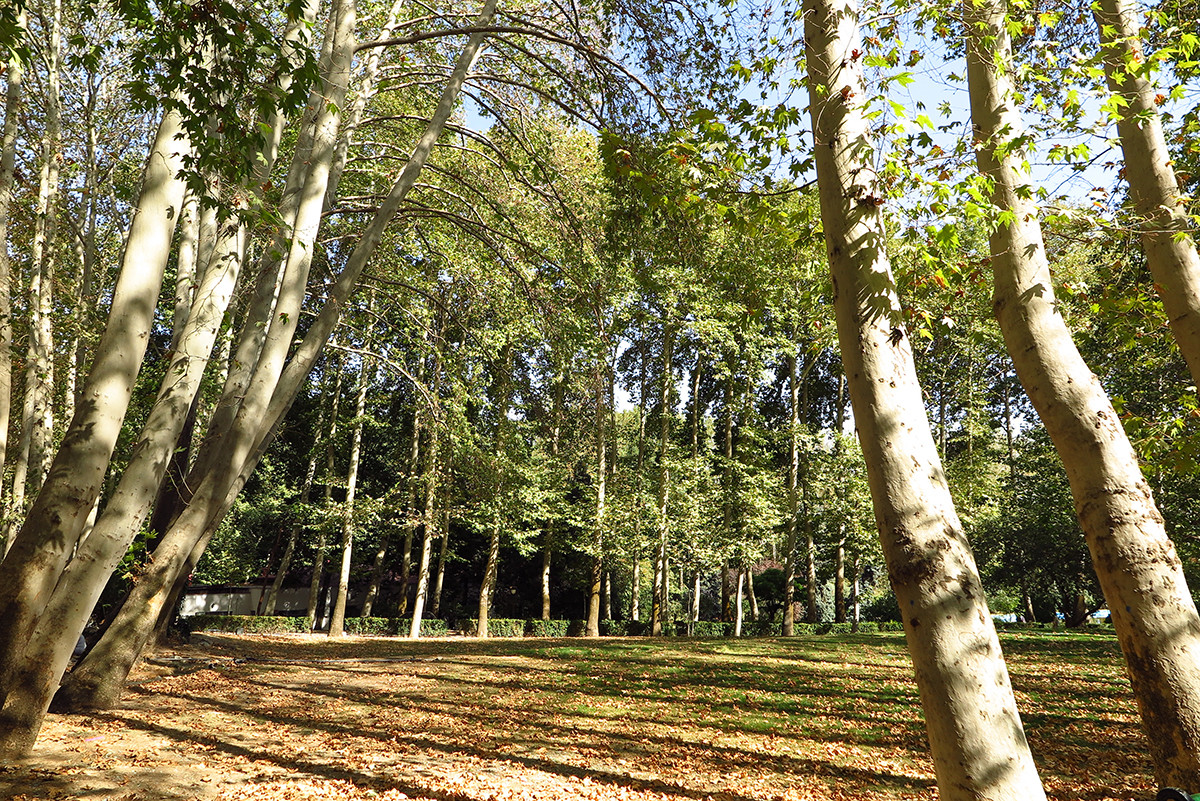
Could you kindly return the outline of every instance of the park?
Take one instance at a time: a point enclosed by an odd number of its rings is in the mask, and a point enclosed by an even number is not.
[[[1200,39],[1195,2],[1111,0],[1043,7],[1018,0],[733,0],[702,5],[681,0],[8,0],[0,9],[0,786],[14,798],[563,798],[1060,800],[1179,801],[1200,787],[1200,248]]]
[[[147,664],[122,708],[94,715],[53,717],[46,727],[40,762],[0,772],[0,787],[20,799],[72,798],[207,799],[573,799],[868,800],[934,798],[934,779],[903,641],[899,634],[813,635],[786,639],[448,639],[330,638],[215,634]],[[1005,634],[1006,657],[1049,798],[1095,801],[1152,797],[1149,764],[1140,741],[1136,711],[1112,633],[1025,632]]]

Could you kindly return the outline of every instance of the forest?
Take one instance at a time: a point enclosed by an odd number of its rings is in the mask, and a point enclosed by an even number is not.
[[[188,587],[260,587],[256,614],[336,638],[386,617],[415,640],[431,621],[484,638],[526,621],[578,634],[793,636],[822,624],[891,623],[904,630],[942,799],[1043,798],[992,619],[1073,629],[1103,619],[1121,647],[1159,783],[1200,788],[1200,620],[1190,588],[1200,583],[1200,260],[1195,239],[1200,158],[1200,67],[1195,3],[853,0],[692,4],[674,0],[421,2],[185,0],[20,0],[0,6],[4,99],[0,168],[0,755],[28,755],[47,712],[112,708],[142,654],[173,635]]]

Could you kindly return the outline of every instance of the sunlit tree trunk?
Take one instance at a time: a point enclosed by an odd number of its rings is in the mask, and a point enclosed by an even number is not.
[[[667,551],[670,526],[668,505],[671,478],[669,460],[669,452],[672,412],[674,331],[669,317],[663,320],[662,366],[663,372],[659,401],[660,409],[658,503],[658,541],[656,551],[656,589],[652,611],[651,634],[660,637],[664,632],[663,623],[667,613],[668,600]]]
[[[334,442],[337,432],[342,380],[342,360],[331,363],[331,368],[334,373],[334,383],[329,403],[329,423],[325,438],[325,453],[326,461],[324,473],[323,508],[327,518],[333,503],[332,495],[335,461]],[[327,520],[323,520],[319,527],[313,562],[313,568],[306,608],[307,630],[311,632],[317,628],[321,617],[320,600],[321,579],[324,573],[327,543]]]
[[[174,583],[194,553],[202,551],[277,432],[286,413],[339,320],[341,312],[384,234],[421,172],[434,145],[455,108],[462,87],[479,53],[485,34],[471,34],[451,74],[431,118],[413,153],[347,258],[344,266],[327,290],[327,297],[283,370],[283,356],[290,348],[300,313],[296,279],[288,277],[281,284],[277,308],[285,312],[272,315],[272,325],[254,369],[255,378],[237,410],[232,433],[219,451],[221,458],[199,473],[194,497],[156,549],[154,562],[130,595],[137,603],[126,603],[106,634],[71,674],[70,681],[59,692],[64,708],[103,707],[114,703],[150,632],[146,617],[157,617],[164,601],[162,587]],[[324,136],[315,140],[308,166],[308,179],[323,182],[321,175],[328,158]],[[353,31],[353,8],[336,13],[338,29]],[[338,35],[337,62],[353,48],[353,36]],[[495,11],[495,0],[487,0],[476,24],[487,25]],[[336,115],[339,102],[323,102],[319,109]],[[334,81],[328,95],[343,84]],[[306,230],[297,217],[296,231]]]
[[[1045,798],[1022,727],[998,641],[975,564],[952,501],[928,422],[886,250],[888,241],[882,210],[883,192],[872,169],[873,146],[864,109],[867,93],[863,78],[856,4],[843,0],[805,0],[804,22],[810,105],[822,221],[833,279],[835,308],[840,347],[868,475],[876,520],[891,582],[903,614],[906,637],[913,662],[941,799],[948,801],[1033,801]]]
[[[595,434],[596,454],[594,527],[591,546],[595,549],[592,555],[585,634],[590,637],[599,637],[600,598],[603,563],[604,534],[606,522],[606,498],[608,471],[606,426],[607,412],[606,408],[607,388],[603,377],[607,371],[603,365],[598,364],[595,368]]]
[[[784,601],[782,636],[794,636],[796,559],[799,523],[799,499],[798,488],[799,466],[799,397],[795,355],[790,353],[786,357],[788,375],[789,419],[789,456],[787,478],[788,506],[787,532],[785,544]]]
[[[12,383],[12,320],[11,295],[13,278],[9,253],[9,221],[11,214],[19,123],[24,83],[24,72],[21,59],[14,54],[7,62],[4,126],[0,138],[0,480],[1,484],[8,453],[8,439],[11,411]],[[0,558],[7,552],[16,531],[5,527],[3,548]],[[26,14],[23,9],[18,15],[18,25],[23,28],[26,23]]]
[[[288,573],[298,540],[303,527],[298,519],[291,527],[285,549],[264,605],[264,614],[270,616],[276,613],[279,594]],[[311,447],[304,479],[298,499],[298,506],[302,509],[307,507],[316,475],[319,452],[320,432]],[[326,399],[324,392],[318,410],[318,415],[314,431],[321,432],[325,429]],[[364,609],[363,617],[368,616],[368,612]],[[311,622],[308,629],[312,629]]]
[[[733,636],[738,637],[742,636],[744,611],[743,604],[746,572],[740,565],[737,570],[736,590],[734,604],[734,627]]]
[[[75,417],[67,431],[44,484],[2,565],[6,580],[0,590],[0,692],[5,700],[0,712],[0,755],[13,756],[27,752],[34,742],[42,716],[22,700],[8,701],[26,656],[26,646],[34,640],[34,632],[98,496],[142,360],[184,191],[183,181],[178,177],[187,148],[178,114],[169,111],[159,127],[145,171],[137,208],[127,237],[125,256],[113,295],[109,319]]]
[[[362,446],[366,397],[370,379],[367,357],[360,357],[358,389],[356,394],[354,426],[348,464],[342,529],[341,558],[337,591],[329,629],[329,637],[341,637],[344,632],[344,621],[349,595],[349,581],[352,563],[354,534],[355,530],[354,517],[357,485]]]
[[[1020,142],[1024,132],[1009,72],[1013,60],[1004,4],[991,0],[978,7],[968,6],[968,75],[973,121],[980,144],[976,151],[980,171],[991,179],[999,220],[991,236],[995,310],[1018,376],[1046,428],[1066,469],[1077,511],[1125,658],[1160,783],[1184,787],[1200,786],[1200,620],[1179,561],[1128,438],[1101,384],[1083,361],[1058,310],[1036,208],[1030,198],[1031,179]]]
[[[1092,7],[1102,44],[1101,55],[1110,90],[1125,101],[1116,124],[1125,162],[1123,174],[1128,183],[1137,214],[1147,261],[1175,339],[1196,383],[1200,385],[1200,254],[1197,249],[1197,226],[1190,216],[1173,168],[1172,157],[1165,141],[1155,88],[1149,70],[1153,68],[1144,55],[1136,8],[1126,0],[1101,0]]]
[[[429,428],[424,487],[423,534],[409,637],[415,640],[419,637],[429,589],[433,539],[437,536],[438,520],[437,498],[440,490],[440,453],[442,417],[436,408],[432,412]],[[435,404],[439,402],[441,389],[443,330],[438,330],[432,358],[432,384],[431,395]]]

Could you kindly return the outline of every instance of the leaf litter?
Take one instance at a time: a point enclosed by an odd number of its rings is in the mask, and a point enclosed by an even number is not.
[[[900,636],[724,640],[438,640],[212,635],[158,653],[139,667],[120,709],[84,715],[49,715],[32,757],[0,769],[0,798],[261,801],[352,799],[456,801],[886,801],[938,798],[915,687]],[[1026,728],[1049,797],[1058,801],[1126,801],[1153,797],[1151,768],[1116,641],[1104,637],[1009,635],[1004,646]]]

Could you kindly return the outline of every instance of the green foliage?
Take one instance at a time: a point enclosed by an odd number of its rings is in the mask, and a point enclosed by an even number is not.
[[[542,619],[531,619],[527,621],[526,632],[526,636],[537,637],[568,637],[569,621],[565,620],[557,619],[546,620]]]
[[[719,621],[697,621],[693,623],[693,636],[698,637],[727,637],[732,635],[733,631],[733,624]]]
[[[521,637],[525,634],[527,620],[521,619],[488,618],[488,637]],[[478,619],[470,618],[458,620],[458,625],[463,634],[469,636],[477,636],[479,632]]]
[[[260,634],[308,633],[307,623],[305,617],[281,616],[208,615],[197,615],[180,619],[180,626],[190,632],[202,632],[206,631],[235,633]]]
[[[642,636],[648,633],[648,623],[644,621],[624,620],[601,620],[598,625],[602,636]]]

